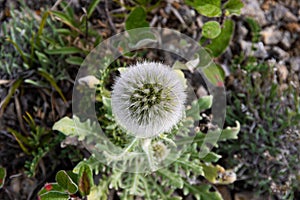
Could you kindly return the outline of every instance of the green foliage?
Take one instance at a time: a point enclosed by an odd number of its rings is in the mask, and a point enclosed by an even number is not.
[[[219,56],[225,51],[229,44],[231,40],[232,35],[234,31],[234,22],[231,20],[226,20],[224,23],[223,27],[221,30],[221,32],[216,38],[212,39],[210,44],[205,47],[211,53],[213,57],[217,57]]]
[[[100,0],[92,0],[87,10],[87,17],[90,18],[96,8],[100,2]]]
[[[73,171],[78,173],[78,169],[84,165],[89,166],[96,174],[102,171],[102,178],[97,186],[92,186],[88,199],[106,199],[109,190],[113,188],[119,191],[118,193],[121,199],[132,199],[135,197],[143,197],[146,199],[177,199],[181,197],[175,195],[174,190],[183,190],[185,194],[191,193],[196,199],[221,199],[220,195],[217,191],[213,192],[209,191],[210,185],[202,183],[195,185],[188,182],[188,177],[197,176],[202,176],[212,183],[219,183],[224,184],[233,183],[219,178],[220,174],[226,171],[221,167],[205,163],[216,162],[221,156],[212,152],[202,159],[199,158],[199,148],[202,144],[206,135],[199,131],[196,135],[192,144],[188,145],[186,150],[181,157],[168,167],[149,174],[139,173],[128,173],[117,170],[104,167],[102,163],[92,156],[88,160],[80,162]],[[76,116],[73,116],[73,120],[68,118],[63,118],[54,125],[53,129],[57,130],[64,133],[69,136],[75,136],[82,140],[86,139],[93,129],[92,123],[88,121],[84,122],[80,122]],[[195,120],[201,119],[199,112],[203,112],[212,106],[212,96],[206,96],[192,103],[192,107],[186,110],[186,114],[187,118],[182,122],[183,127],[179,125],[178,129],[182,129],[187,124],[192,123],[191,116]],[[234,128],[227,128],[225,132],[221,134],[222,140],[236,138],[239,127]],[[81,131],[76,131],[74,120],[76,120],[76,126]],[[108,106],[107,109],[111,109],[109,104],[104,104],[104,107]],[[123,159],[126,159],[127,154],[123,153]],[[162,135],[161,140],[165,140]],[[185,143],[190,141],[181,141]],[[176,135],[176,128],[174,131]],[[184,174],[178,172],[185,172]]]
[[[0,167],[0,189],[4,186],[6,175],[6,169],[2,167]]]
[[[208,17],[217,17],[221,16],[222,11],[221,10],[221,0],[187,0],[186,3],[191,6],[201,14]]]
[[[84,197],[88,195],[91,191],[91,189],[94,183],[90,166],[86,165],[87,164],[82,164],[79,168],[79,173],[75,173],[71,171],[67,171],[61,170],[56,174],[56,182],[54,183],[48,183],[40,190],[38,194],[40,199],[51,200],[57,199],[62,200],[66,200],[70,199],[70,197],[74,198],[75,197]]]
[[[246,22],[250,28],[251,32],[252,40],[253,43],[256,43],[260,41],[260,33],[261,29],[259,24],[253,19],[248,17],[248,18],[245,19]]]
[[[240,142],[236,143],[230,142],[223,146],[220,146],[220,150],[226,158],[226,152],[230,152],[229,158],[235,155],[234,159],[228,159],[226,162],[229,167],[239,165],[239,177],[246,177],[240,182],[239,186],[243,185],[246,188],[255,188],[259,194],[278,195],[278,199],[287,199],[293,195],[293,191],[298,187],[299,181],[296,177],[299,171],[299,156],[297,156],[299,147],[299,119],[300,115],[299,108],[299,91],[291,85],[287,85],[284,89],[285,81],[292,81],[292,76],[288,76],[287,80],[282,80],[274,70],[274,66],[264,62],[260,63],[253,58],[246,61],[236,59],[232,69],[232,74],[235,78],[235,84],[229,87],[228,96],[227,119],[226,120],[227,124],[233,124],[236,119],[240,120],[242,130],[238,137]],[[300,81],[294,78],[295,83]],[[246,62],[242,66],[241,62]],[[282,164],[287,162],[288,165]]]
[[[62,141],[64,137],[62,134],[58,135],[55,138],[52,131],[45,128],[41,126],[37,125],[32,117],[28,112],[26,117],[25,115],[24,118],[28,125],[30,129],[30,134],[26,136],[19,132],[10,128],[8,128],[8,130],[15,138],[22,150],[27,154],[33,156],[33,159],[30,161],[26,161],[25,164],[25,168],[27,169],[26,174],[31,177],[35,175],[36,169],[37,166],[39,162],[48,152]]]
[[[73,182],[72,178],[68,175],[66,171],[62,170],[61,169],[58,173],[57,171],[56,177],[55,179],[59,186],[60,186],[70,194],[72,194],[76,193],[78,189],[77,185]]]
[[[225,73],[221,66],[218,65],[214,63],[211,63],[211,64],[203,69],[203,71],[209,81],[214,85],[219,87],[223,87],[224,85],[223,80],[224,82],[225,77]]]
[[[203,25],[202,30],[202,35],[207,38],[212,39],[216,38],[221,32],[221,28],[219,23],[215,21],[211,21],[207,22]]]
[[[147,18],[146,12],[143,7],[136,7],[135,9],[131,11],[131,12],[128,16],[125,22],[125,26],[126,30],[128,30],[136,28],[149,27],[149,23],[146,20],[146,16]]]
[[[235,14],[239,15],[241,12],[241,10],[243,7],[244,6],[242,1],[240,0],[228,0],[224,5],[224,9],[226,10],[226,14],[229,15],[231,14]]]
[[[209,185],[203,185],[199,186],[186,184],[187,186],[184,192],[185,195],[189,194],[193,194],[194,197],[198,200],[207,200],[205,199],[214,200],[221,200],[223,199],[219,192],[212,192],[209,190],[213,187]]]

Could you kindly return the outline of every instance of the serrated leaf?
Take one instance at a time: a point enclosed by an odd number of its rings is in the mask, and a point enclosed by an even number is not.
[[[176,160],[176,164],[177,162],[179,166],[180,165],[187,174],[187,176],[189,176],[191,172],[195,175],[197,176],[198,175],[202,175],[203,177],[204,173],[202,167],[199,160],[192,160],[192,161],[186,156],[187,157],[183,157]]]
[[[73,115],[73,119],[69,118],[70,117],[65,117],[55,123],[52,129],[55,130],[59,131],[68,136],[75,136],[79,138],[77,139],[81,141],[83,140],[87,137],[95,134],[96,126],[96,124],[95,123],[91,123],[89,119],[85,122],[80,122],[80,120],[78,117],[74,116]]]
[[[238,139],[238,136],[237,136],[240,130],[240,124],[237,120],[236,123],[236,127],[228,127],[222,131],[222,132],[219,139],[221,141],[225,141],[229,139]]]
[[[226,20],[224,23],[222,30],[221,28],[221,33],[216,38],[212,39],[210,44],[205,47],[211,54],[213,57],[217,57],[223,53],[225,51],[229,44],[231,40],[232,35],[234,31],[234,22],[231,20]]]
[[[165,177],[170,184],[170,185],[175,187],[178,188],[182,189],[183,187],[184,182],[182,178],[179,174],[175,173],[172,172],[167,169],[159,169],[161,170],[157,171],[160,175]]]
[[[40,196],[40,200],[67,200],[69,199],[69,195],[66,193],[55,191],[52,191],[45,193],[41,195]]]
[[[207,22],[203,25],[202,30],[202,34],[204,37],[212,39],[217,37],[221,32],[221,28],[219,23],[216,21],[211,21]]]
[[[220,193],[216,191],[212,192],[211,193],[210,188],[213,186],[209,185],[205,184],[206,185],[188,185],[184,190],[184,195],[191,194],[198,200],[223,200],[223,199]]]
[[[78,189],[77,185],[76,185],[67,173],[66,171],[62,170],[60,170],[56,175],[56,181],[60,186],[66,190],[71,194],[72,194],[76,193]]]
[[[125,22],[125,26],[126,30],[128,30],[138,28],[145,27],[149,27],[149,23],[146,20],[146,12],[143,7],[136,7],[135,9],[131,11],[131,12],[127,18]]]
[[[91,190],[90,194],[87,197],[88,200],[107,200],[108,194],[109,193],[108,186],[108,182],[105,180],[101,180],[99,184],[100,185],[94,186],[92,187]]]
[[[6,169],[2,167],[0,167],[0,190],[3,186],[5,181],[6,175]]]
[[[229,15],[230,14],[235,14],[239,15],[241,13],[241,9],[242,9],[244,5],[242,1],[240,0],[231,0],[227,1],[224,5],[224,10],[225,8]]]
[[[80,168],[79,173],[78,187],[81,195],[84,196],[90,194],[91,187],[92,187],[94,183],[93,182],[93,176],[91,168],[87,164],[83,164]]]

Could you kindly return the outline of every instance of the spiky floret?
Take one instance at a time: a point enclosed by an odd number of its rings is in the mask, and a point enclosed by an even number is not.
[[[177,73],[169,67],[163,64],[154,62],[143,62],[129,67],[117,78],[113,87],[112,96],[112,110],[118,123],[137,137],[149,137],[157,135],[161,133],[170,131],[173,126],[179,122],[182,117],[184,109],[184,104],[186,99],[185,86]]]

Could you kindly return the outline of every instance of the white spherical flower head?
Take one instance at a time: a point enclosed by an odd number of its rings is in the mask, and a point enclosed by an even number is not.
[[[174,125],[178,123],[182,117],[184,112],[184,104],[186,99],[185,84],[176,72],[169,67],[163,64],[154,62],[143,62],[127,68],[116,80],[112,93],[112,111],[116,118],[116,121],[134,135],[142,138],[155,136],[161,133],[170,131]]]

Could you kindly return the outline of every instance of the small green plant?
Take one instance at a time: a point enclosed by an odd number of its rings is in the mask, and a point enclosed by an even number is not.
[[[241,183],[245,188],[249,187],[254,188],[260,194],[276,195],[281,199],[294,199],[294,192],[297,188],[299,181],[297,178],[299,171],[299,157],[296,149],[299,149],[299,124],[300,114],[299,91],[292,85],[287,85],[285,81],[293,82],[299,86],[299,80],[288,77],[287,80],[283,80],[279,72],[274,71],[274,66],[264,62],[260,63],[254,59],[250,59],[244,64],[237,62],[233,67],[233,75],[236,82],[232,85],[228,86],[229,90],[227,116],[226,120],[228,125],[234,123],[234,119],[239,119],[241,126],[241,132],[239,136],[239,143],[232,142],[220,148],[220,152],[231,152],[230,157],[234,154],[234,159],[228,159],[226,163],[230,167],[239,165],[238,175],[242,178]]]
[[[73,116],[73,119],[66,117],[55,123],[52,129],[62,132],[68,137],[77,137],[81,141],[98,141],[92,149],[101,149],[101,153],[96,151],[92,151],[93,155],[86,160],[79,163],[75,169],[84,164],[89,166],[95,174],[101,173],[101,178],[98,185],[92,186],[90,194],[86,197],[89,199],[108,199],[109,191],[113,189],[118,191],[117,195],[122,199],[133,199],[137,197],[142,197],[146,199],[179,199],[183,196],[192,196],[198,199],[223,199],[217,190],[213,192],[214,184],[229,184],[235,181],[236,177],[234,171],[225,169],[215,163],[222,157],[218,154],[211,152],[201,159],[199,156],[200,147],[204,144],[206,133],[200,131],[199,127],[193,127],[195,122],[202,119],[201,113],[210,108],[213,100],[212,96],[206,96],[194,101],[190,106],[183,108],[183,112],[182,119],[174,125],[172,129],[165,129],[156,136],[152,138],[143,138],[133,134],[135,130],[128,130],[126,125],[121,126],[113,113],[113,105],[112,101],[113,95],[120,92],[113,91],[112,93],[105,88],[104,82],[101,78],[96,86],[98,91],[96,100],[101,101],[101,111],[103,112],[98,113],[99,121],[104,132],[103,136],[98,132],[96,123],[89,120],[84,121],[80,120],[79,116]],[[172,160],[171,164],[165,167],[159,167],[160,164],[170,159],[171,151],[170,145],[184,146],[185,150],[181,152],[180,157]],[[228,139],[237,139],[237,134],[239,131],[239,122],[236,127],[224,129],[220,136],[220,141],[224,141]],[[112,139],[113,144],[121,147],[121,151],[115,152],[107,146],[106,138]],[[177,70],[175,77],[180,81],[185,79],[181,70]],[[186,137],[191,129],[196,129],[195,138]],[[130,169],[132,173],[126,171],[127,167],[131,163],[136,163],[135,168]],[[130,70],[135,68],[122,68],[117,71],[132,73]],[[143,93],[138,93],[138,95],[144,95],[152,94],[149,87],[149,94],[146,87]],[[115,141],[116,137],[112,137],[111,133],[115,133],[118,132],[118,142]],[[146,162],[150,169],[145,172],[142,171]],[[105,166],[102,162],[107,159],[109,166]],[[145,155],[145,160],[139,160],[140,155]],[[221,130],[218,128],[210,131],[217,133]],[[200,181],[199,177],[203,177],[208,181]],[[183,138],[180,140],[174,141],[175,137]],[[151,81],[150,74],[145,80]],[[159,116],[154,115],[150,120],[154,119]],[[133,97],[137,96],[135,92],[133,90]],[[142,73],[136,77],[145,75]],[[198,180],[195,184],[193,179]],[[119,87],[116,83],[115,88]],[[147,115],[147,111],[143,114]],[[125,161],[120,163],[121,160]]]
[[[52,131],[45,128],[41,126],[37,125],[32,117],[28,112],[27,115],[28,116],[24,116],[25,122],[26,120],[28,127],[29,125],[30,132],[29,134],[21,133],[17,131],[10,128],[8,128],[9,132],[15,137],[19,145],[25,154],[29,155],[34,157],[31,161],[26,161],[25,166],[26,170],[27,169],[26,173],[29,177],[33,177],[35,175],[37,166],[38,166],[39,162],[44,156],[64,139],[64,136],[61,134],[57,135],[54,137]]]
[[[186,0],[185,3],[195,9],[199,13],[204,16],[210,18],[216,18],[220,20],[216,21],[209,21],[204,24],[202,28],[202,37],[200,41],[201,44],[205,45],[206,50],[210,52],[213,57],[217,57],[221,55],[225,51],[229,44],[234,31],[234,22],[231,20],[226,18],[231,15],[239,15],[241,11],[240,11],[243,6],[242,0],[228,0],[221,4],[221,0]]]
[[[50,183],[46,183],[44,187],[40,190],[38,194],[38,198],[41,200],[52,200],[54,199],[67,200],[71,198],[81,197],[85,197],[90,194],[91,188],[92,188],[94,184],[91,169],[89,165],[82,164],[81,166],[77,168],[72,171],[69,171],[61,170],[57,173],[55,178],[56,182]]]

